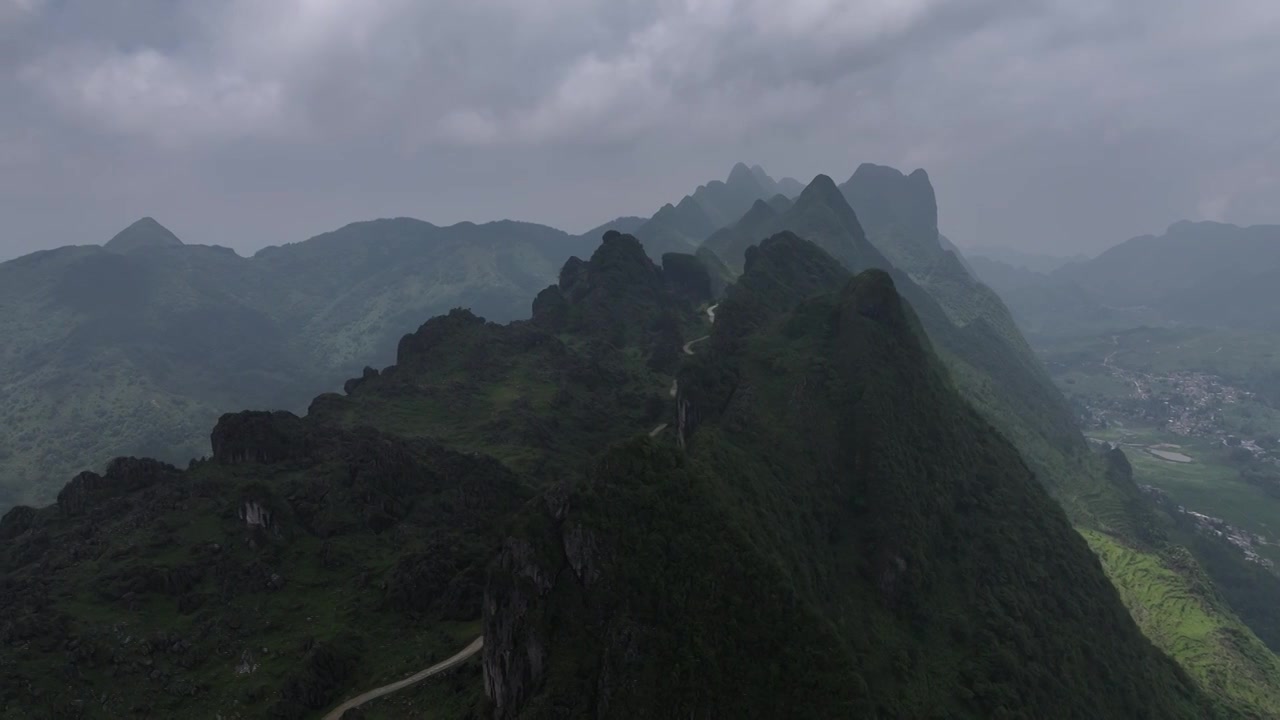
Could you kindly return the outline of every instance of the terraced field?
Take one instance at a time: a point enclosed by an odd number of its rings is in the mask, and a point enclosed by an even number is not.
[[[1104,569],[1119,591],[1125,604],[1148,638],[1178,661],[1198,681],[1221,696],[1266,712],[1268,717],[1280,717],[1280,662],[1252,632],[1221,607],[1207,579],[1180,549],[1163,556],[1130,548],[1112,536],[1082,528],[1081,533],[1102,562]]]

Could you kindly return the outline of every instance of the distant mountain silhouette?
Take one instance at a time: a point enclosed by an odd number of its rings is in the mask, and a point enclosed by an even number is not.
[[[630,230],[644,245],[651,258],[659,258],[666,252],[693,252],[710,234],[737,221],[757,200],[768,199],[778,195],[795,197],[800,191],[800,184],[789,177],[777,182],[758,165],[750,168],[743,163],[737,163],[731,169],[725,181],[712,181],[699,187],[677,203],[664,205],[646,222]],[[628,229],[620,226],[615,228],[624,231]]]
[[[146,248],[183,246],[179,238],[149,215],[138,220],[117,234],[103,246],[109,250],[123,252]]]
[[[73,246],[35,253],[0,265],[0,386],[11,388],[0,406],[0,510],[14,502],[45,503],[68,476],[82,469],[99,469],[114,455],[145,454],[180,463],[208,452],[208,425],[223,412],[246,407],[300,411],[318,390],[338,387],[344,378],[391,358],[400,336],[424,317],[464,305],[497,321],[528,317],[531,297],[555,277],[565,258],[593,246],[550,227],[512,222],[440,226],[405,218],[355,223],[303,242],[264,249],[249,259],[221,247],[185,245],[153,219],[143,218],[116,235],[104,246]]]
[[[1118,244],[1093,258],[1064,263],[1045,273],[1013,272],[987,261],[981,267],[991,283],[1005,296],[1026,329],[1040,335],[1076,335],[1142,326],[1183,325],[1274,331],[1280,331],[1280,315],[1273,310],[1280,305],[1280,225],[1241,227],[1223,223],[1182,221],[1171,225],[1163,235],[1142,235]]]

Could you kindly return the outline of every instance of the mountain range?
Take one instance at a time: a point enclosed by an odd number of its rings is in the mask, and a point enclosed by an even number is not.
[[[129,282],[7,269],[32,284],[27,326],[43,303],[74,327],[101,327],[93,311],[109,312],[108,341],[72,357],[93,368],[125,346],[130,369],[177,350],[183,303],[244,307],[219,338],[244,345],[244,375],[291,374],[269,361],[273,351],[316,372],[360,374],[310,402],[306,415],[257,411],[222,415],[209,438],[209,456],[181,468],[129,457],[74,477],[49,508],[14,507],[0,524],[6,708],[30,708],[55,691],[45,667],[70,655],[75,687],[57,700],[119,712],[181,713],[206,702],[250,716],[306,717],[362,687],[408,674],[483,636],[483,662],[427,696],[458,710],[501,717],[706,715],[712,708],[746,716],[1275,717],[1280,711],[1280,663],[1140,494],[1120,456],[1094,454],[1000,298],[976,279],[940,232],[929,176],[864,164],[843,185],[822,174],[795,193],[785,180],[770,187],[744,165],[649,219],[602,226],[602,243],[519,222],[439,228],[413,220],[374,221],[242,259],[227,250],[173,245],[147,221],[124,246],[51,250],[57,269],[91,257]],[[740,215],[693,240],[713,206]],[[394,326],[414,312],[433,319],[393,343]],[[103,311],[78,290],[93,281],[112,293]],[[357,369],[394,345],[395,365]],[[182,280],[152,269],[158,261],[192,269]],[[219,277],[202,268],[207,255],[236,270]],[[61,335],[46,343],[65,364]]]
[[[485,641],[481,664],[460,672],[450,706],[494,717],[839,716],[1004,715],[1202,717],[1214,711],[1210,697],[1141,635],[1085,543],[1009,445],[957,395],[919,320],[882,270],[853,275],[825,250],[782,232],[749,249],[743,271],[707,322],[707,282],[679,283],[668,264],[654,266],[636,238],[610,231],[588,261],[570,259],[558,282],[537,295],[531,320],[497,326],[463,309],[433,319],[400,341],[396,363],[315,400],[308,414],[245,412],[223,416],[212,432],[213,456],[183,471],[154,460],[118,459],[102,474],[80,474],[44,509],[17,508],[3,517],[6,704],[31,709],[43,697],[50,714],[189,714],[195,706],[221,708],[227,716],[307,717],[381,675],[402,672],[478,631]],[[71,682],[35,672],[53,652],[65,657]],[[686,338],[710,332],[700,352],[692,352]]]
[[[46,503],[68,475],[86,468],[101,469],[112,456],[142,454],[181,464],[208,453],[207,428],[222,412],[248,407],[300,411],[317,390],[336,387],[366,366],[386,364],[404,330],[421,319],[462,305],[499,322],[528,316],[528,299],[554,279],[566,257],[588,254],[605,229],[620,229],[651,239],[650,253],[659,258],[668,209],[663,207],[651,220],[620,218],[579,237],[536,224],[507,221],[439,227],[410,217],[359,222],[299,243],[265,248],[248,259],[222,247],[186,245],[151,217],[137,221],[102,246],[72,246],[39,252],[0,264],[0,333],[11,339],[0,352],[0,509],[19,503]],[[708,182],[679,204],[703,223],[712,223],[769,194],[798,191],[794,179],[775,182],[761,169],[738,164],[725,182]]]
[[[1067,262],[1045,273],[1005,260],[976,256],[971,259],[977,273],[1007,300],[1029,333],[1048,336],[1079,335],[1146,325],[1221,327],[1272,332],[1280,329],[1280,319],[1270,310],[1280,299],[1280,226],[1268,225],[1241,227],[1222,223],[1181,221],[1170,226],[1164,234],[1135,237],[1109,249],[1094,258]]]

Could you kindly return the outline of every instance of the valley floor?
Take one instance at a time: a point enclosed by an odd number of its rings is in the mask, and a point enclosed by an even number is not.
[[[1057,385],[1073,404],[1091,441],[1122,448],[1133,466],[1134,479],[1148,491],[1160,494],[1208,532],[1230,539],[1250,559],[1268,564],[1280,562],[1280,412],[1271,401],[1265,370],[1280,340],[1264,343],[1255,334],[1244,338],[1218,331],[1144,329],[1045,344],[1041,351]]]

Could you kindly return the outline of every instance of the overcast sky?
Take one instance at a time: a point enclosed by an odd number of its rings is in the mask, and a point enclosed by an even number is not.
[[[942,230],[962,245],[1000,244],[1064,254],[1092,251],[1183,218],[1280,223],[1280,2],[1265,0],[392,0],[0,0],[0,259],[56,245],[102,242],[138,216],[153,215],[188,242],[222,244],[244,251],[304,238],[358,219],[406,214],[439,223],[506,218],[543,222],[577,233],[619,214],[648,214],[742,161],[806,181],[821,171],[843,182],[862,161],[928,169],[938,192]]]

